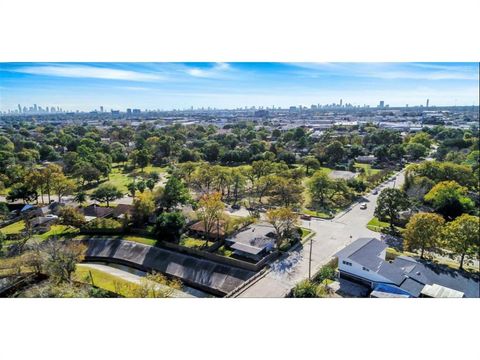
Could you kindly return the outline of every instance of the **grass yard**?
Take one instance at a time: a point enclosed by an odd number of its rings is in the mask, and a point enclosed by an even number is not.
[[[308,235],[312,233],[313,232],[309,229],[302,227],[300,227],[300,228],[302,232],[302,236],[301,234],[302,239],[303,239],[308,236]]]
[[[131,289],[139,286],[136,284],[97,269],[90,268],[81,264],[77,264],[75,272],[73,276],[75,280],[84,283],[96,286],[96,287],[113,292],[125,297],[129,297],[131,293],[130,289]],[[93,284],[91,283],[93,278]]]
[[[78,240],[97,239],[110,239],[115,240],[117,239],[130,241],[140,243],[145,245],[154,246],[155,246],[157,240],[152,238],[142,236],[130,235],[99,235],[89,234],[87,235],[79,235],[74,237],[74,240]]]
[[[355,162],[354,167],[358,169],[362,168],[365,170],[365,174],[368,175],[373,175],[380,172],[382,170],[372,168],[371,164],[356,163]]]
[[[5,235],[13,234],[17,234],[21,232],[25,229],[25,224],[24,220],[19,220],[21,221],[16,222],[6,226],[7,227],[0,228],[0,232],[1,232]]]
[[[205,248],[205,240],[191,237],[185,237],[180,240],[179,245],[195,249],[200,249]],[[207,246],[208,247],[214,244],[214,242],[208,241]]]
[[[333,217],[329,214],[325,212],[313,210],[307,209],[306,208],[302,210],[303,214],[309,215],[311,216],[318,217],[324,219],[329,219]]]
[[[382,229],[387,228],[389,227],[389,223],[381,221],[376,217],[373,217],[367,224],[367,228],[372,231],[379,232],[381,232]]]
[[[73,236],[79,232],[79,229],[64,225],[52,225],[49,231],[37,236],[41,240],[46,240],[53,236],[64,237]]]

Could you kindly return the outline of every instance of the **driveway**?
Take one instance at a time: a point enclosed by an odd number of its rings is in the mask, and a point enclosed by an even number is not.
[[[378,195],[369,194],[361,201],[367,203],[367,209],[360,209],[360,203],[355,203],[348,209],[330,220],[314,219],[310,221],[302,221],[301,226],[312,229],[316,233],[312,240],[311,273],[313,274],[329,261],[335,253],[360,237],[377,237],[381,236],[365,227],[373,216]],[[301,247],[278,260],[271,265],[271,271],[257,281],[244,289],[235,296],[240,297],[284,297],[300,281],[308,277],[310,244],[308,242]],[[381,187],[402,187],[404,180],[404,171],[395,174],[397,180],[384,182]]]

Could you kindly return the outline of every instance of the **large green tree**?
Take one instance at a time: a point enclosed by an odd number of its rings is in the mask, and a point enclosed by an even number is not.
[[[463,269],[464,261],[466,255],[473,256],[478,256],[480,245],[480,219],[479,217],[466,214],[463,214],[454,220],[446,224],[443,230],[442,238],[444,247],[460,257],[460,269]]]
[[[442,228],[445,222],[442,216],[434,213],[419,213],[412,216],[406,226],[404,233],[404,240],[403,244],[405,249],[410,251],[419,250],[421,251],[420,257],[423,259],[425,250],[433,251],[437,249],[442,231]]]
[[[424,197],[425,201],[431,203],[436,211],[443,215],[448,219],[453,219],[459,216],[464,212],[468,212],[474,209],[474,202],[467,196],[468,190],[467,188],[460,185],[454,181],[442,181],[434,186]]]
[[[391,229],[394,230],[394,225],[398,222],[399,218],[399,212],[402,211],[407,210],[409,206],[409,201],[407,195],[401,190],[394,188],[387,188],[382,191],[379,196],[377,200],[377,204],[374,215],[381,220],[388,220]]]
[[[124,195],[122,193],[115,185],[107,183],[102,185],[101,185],[92,193],[91,198],[93,200],[101,202],[106,202],[108,208],[110,203],[110,202],[120,198]]]

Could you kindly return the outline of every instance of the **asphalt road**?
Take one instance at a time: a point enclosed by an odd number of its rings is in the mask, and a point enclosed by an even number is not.
[[[379,237],[378,233],[370,231],[366,226],[373,216],[378,195],[370,194],[364,197],[364,199],[352,205],[350,209],[339,214],[332,220],[313,219],[309,221],[302,221],[302,226],[311,229],[316,233],[312,239],[311,273],[313,274],[329,261],[335,253],[360,237]],[[310,243],[308,242],[301,247],[278,260],[271,265],[271,271],[254,283],[244,289],[235,296],[239,297],[258,297],[263,298],[274,297],[284,297],[299,281],[308,278]],[[397,180],[383,183],[380,188],[402,186],[404,181],[404,170],[395,175]],[[360,202],[367,202],[367,209],[360,209]]]

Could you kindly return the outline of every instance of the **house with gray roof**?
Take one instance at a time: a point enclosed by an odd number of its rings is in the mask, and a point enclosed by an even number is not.
[[[261,224],[253,224],[242,230],[226,240],[227,245],[232,249],[234,254],[243,257],[249,258],[258,261],[268,254],[268,252],[274,248],[275,241],[274,229],[272,225],[259,223]]]
[[[338,259],[338,268],[341,278],[359,283],[370,288],[375,297],[389,297],[397,295],[401,297],[480,297],[480,282],[478,277],[471,277],[456,271],[439,267],[438,265],[421,262],[411,257],[399,256],[392,261],[386,261],[386,254],[387,244],[374,238],[360,238],[335,254]]]

